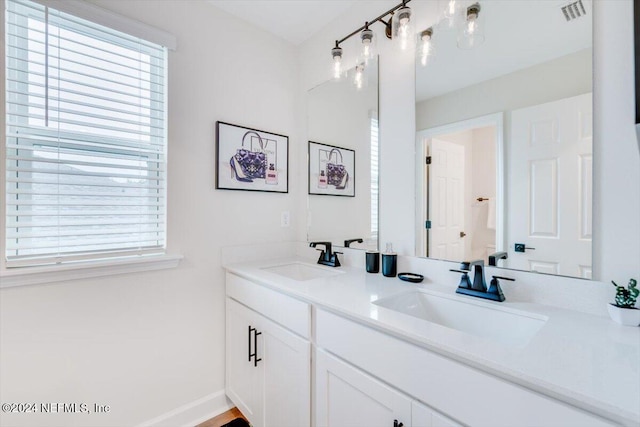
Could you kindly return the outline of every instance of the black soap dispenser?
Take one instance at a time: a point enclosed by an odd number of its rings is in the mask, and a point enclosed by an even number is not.
[[[397,254],[393,252],[392,244],[387,242],[386,247],[386,251],[382,255],[382,272],[384,276],[389,277],[395,277],[397,274]]]

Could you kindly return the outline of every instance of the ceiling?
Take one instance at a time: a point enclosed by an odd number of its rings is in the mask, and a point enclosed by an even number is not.
[[[482,8],[480,15],[485,29],[485,43],[472,50],[464,50],[457,47],[457,31],[442,31],[438,26],[434,26],[433,42],[435,53],[430,63],[425,67],[416,67],[416,102],[425,100],[564,56],[592,47],[592,30],[593,12],[591,0],[582,0],[587,13],[583,17],[567,22],[560,7],[574,1],[564,0],[492,0],[481,2]]]
[[[482,0],[481,21],[485,28],[486,42],[474,50],[461,50],[456,46],[457,31],[444,31],[433,21],[435,54],[428,67],[416,67],[416,98],[418,102],[450,92],[591,47],[592,43],[592,0],[582,0],[587,12],[586,16],[570,22],[566,21],[560,8],[575,0]],[[259,27],[283,39],[296,46],[301,44],[355,4],[358,0],[206,0],[212,5]],[[436,16],[435,8],[441,3],[434,2],[416,2],[416,10],[431,16]],[[462,0],[464,4],[469,4],[474,0]]]
[[[208,0],[209,3],[227,12],[251,23],[295,45],[299,45],[321,29],[352,6],[357,1],[332,0]]]

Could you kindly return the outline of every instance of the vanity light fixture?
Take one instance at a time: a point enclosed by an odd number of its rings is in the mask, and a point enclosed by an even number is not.
[[[343,55],[343,51],[340,44],[355,35],[359,33],[362,44],[362,51],[358,59],[358,65],[362,64],[366,65],[370,59],[375,57],[375,42],[376,38],[374,33],[369,27],[377,22],[382,22],[385,26],[385,35],[390,39],[394,39],[399,41],[399,47],[404,50],[408,48],[413,36],[413,23],[411,18],[412,12],[410,8],[405,5],[412,0],[403,0],[401,3],[390,9],[374,19],[368,21],[361,27],[339,40],[335,40],[335,46],[331,51],[333,61],[332,66],[332,75],[334,79],[340,79],[343,75],[342,63]],[[385,21],[386,17],[390,17]]]
[[[426,66],[429,62],[429,58],[433,56],[434,52],[433,44],[432,40],[433,34],[433,28],[431,27],[421,32],[419,38],[417,46],[417,56],[422,66]]]
[[[375,34],[369,27],[369,22],[365,23],[365,27],[360,34],[361,41],[362,45],[362,49],[359,61],[364,61],[365,64],[368,64],[369,60],[376,56],[376,39]]]
[[[393,39],[397,40],[400,50],[407,50],[414,33],[413,28],[413,21],[411,20],[412,10],[403,3],[402,7],[396,11],[397,15],[393,21]]]
[[[483,43],[485,38],[483,29],[478,20],[481,8],[479,3],[475,3],[468,7],[466,13],[466,20],[458,39],[458,46],[462,49],[472,49]]]
[[[337,40],[334,48],[332,48],[331,52],[333,60],[332,67],[332,75],[335,80],[341,79],[343,73],[342,66],[342,56],[343,50],[339,46]]]

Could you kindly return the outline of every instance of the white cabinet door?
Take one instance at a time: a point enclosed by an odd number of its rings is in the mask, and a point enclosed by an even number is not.
[[[258,343],[258,356],[262,359],[257,365],[263,364],[264,406],[264,427],[308,427],[310,423],[310,376],[310,342],[299,337],[270,321],[264,318],[260,326],[262,334]]]
[[[308,427],[310,423],[310,342],[299,337],[255,312],[227,297],[226,356],[226,391],[227,395],[254,427]]]
[[[349,365],[321,350],[317,350],[315,388],[315,411],[316,427],[393,427],[401,424],[405,427],[411,427],[411,400],[400,393]]]
[[[262,381],[260,369],[254,366],[253,358],[249,358],[250,354],[254,352],[254,330],[250,331],[249,327],[256,328],[259,322],[257,314],[227,297],[226,302],[226,393],[247,419],[256,424],[260,423],[263,417],[262,390]]]
[[[414,401],[411,408],[412,412],[412,427],[461,427],[461,425],[451,420],[443,415],[424,405],[416,401]]]

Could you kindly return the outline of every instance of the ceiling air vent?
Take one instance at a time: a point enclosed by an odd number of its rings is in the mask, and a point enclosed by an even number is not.
[[[578,1],[570,3],[562,7],[561,9],[567,21],[571,21],[586,15],[586,11],[584,6],[582,0],[578,0]]]

